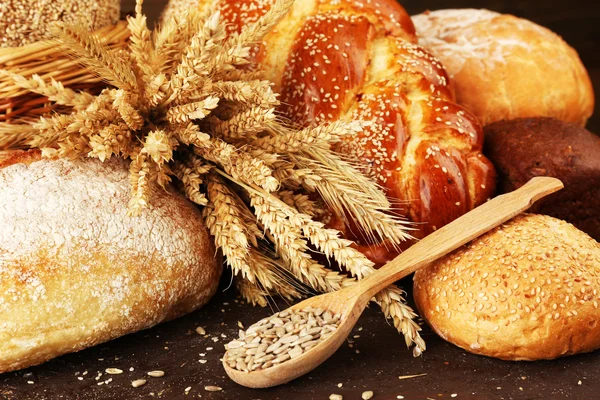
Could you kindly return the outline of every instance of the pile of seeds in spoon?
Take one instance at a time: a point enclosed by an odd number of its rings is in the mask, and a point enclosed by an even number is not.
[[[339,327],[341,315],[319,309],[308,307],[303,310],[293,311],[287,310],[277,313],[254,324],[245,331],[240,331],[238,339],[232,341],[225,346],[227,351],[223,360],[232,368],[242,371],[248,372],[260,369],[265,369],[297,357],[327,338]]]

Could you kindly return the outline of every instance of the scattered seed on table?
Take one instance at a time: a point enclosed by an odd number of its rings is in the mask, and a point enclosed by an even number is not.
[[[196,328],[196,332],[200,335],[206,335],[206,330],[202,327],[200,326]]]
[[[427,373],[423,373],[423,374],[410,375],[400,376],[399,377],[400,380],[409,379],[420,377],[427,375]]]
[[[135,388],[145,385],[147,381],[144,379],[138,379],[133,381],[132,380],[131,386]]]
[[[222,390],[222,388],[221,387],[209,385],[204,387],[205,390],[211,392],[217,392]]]
[[[152,377],[163,377],[165,374],[165,372],[161,370],[154,370],[156,371],[151,371],[146,374]]]
[[[372,399],[374,394],[373,391],[366,391],[362,393],[362,399],[364,400],[368,400]]]
[[[332,394],[329,396],[329,400],[343,400],[343,396],[339,394]]]
[[[108,368],[104,371],[108,374],[113,375],[122,374],[123,372],[123,370],[116,368]]]

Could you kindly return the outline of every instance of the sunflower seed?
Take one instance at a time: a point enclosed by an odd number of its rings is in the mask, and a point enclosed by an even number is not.
[[[292,336],[288,336],[281,338],[280,342],[284,344],[288,344],[293,342],[299,339],[300,338],[296,335],[290,335]]]
[[[232,349],[239,348],[245,345],[244,341],[234,340],[230,342],[226,345],[227,350],[228,349]]]
[[[245,331],[239,330],[239,338],[226,345],[227,352],[224,358],[226,364],[233,368],[244,371],[251,371],[268,368],[294,358],[298,357],[332,334],[338,327],[341,316],[328,310],[309,308],[299,311],[284,311],[262,320],[251,326]]]
[[[108,368],[104,371],[108,374],[113,375],[122,374],[123,372],[123,370],[116,368]]]
[[[373,391],[366,391],[364,392],[363,392],[361,397],[362,397],[363,400],[368,400],[372,399],[374,394]]]
[[[297,357],[301,355],[304,351],[303,350],[300,346],[295,346],[293,349],[288,352],[289,355],[292,359]]]
[[[289,349],[290,347],[290,345],[288,344],[282,344],[281,347],[280,347],[273,351],[274,354],[280,354],[285,351]]]
[[[132,380],[131,386],[135,388],[142,386],[148,382],[144,379],[138,379],[133,381]]]

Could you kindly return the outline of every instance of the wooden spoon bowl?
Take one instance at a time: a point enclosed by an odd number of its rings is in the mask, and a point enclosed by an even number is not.
[[[345,341],[371,298],[382,289],[396,281],[405,277],[505,222],[529,208],[538,199],[562,189],[563,185],[557,178],[539,177],[533,179],[521,188],[513,192],[499,196],[464,215],[418,242],[376,272],[352,286],[338,291],[310,298],[289,308],[288,311],[302,311],[309,307],[322,309],[341,315],[339,326],[331,335],[299,356],[270,367],[247,372],[232,368],[224,361],[224,367],[229,377],[240,385],[252,388],[266,388],[286,383],[312,370],[330,357]]]
[[[232,380],[244,386],[254,388],[264,388],[286,383],[303,375],[310,371],[334,354],[350,334],[362,312],[369,301],[359,301],[360,293],[357,289],[358,285],[332,293],[342,294],[342,296],[332,296],[328,294],[316,296],[303,301],[287,309],[291,311],[301,311],[309,307],[319,308],[341,315],[340,323],[335,332],[326,339],[321,341],[314,347],[295,358],[269,368],[246,372],[231,368],[227,363],[223,363],[226,372]]]

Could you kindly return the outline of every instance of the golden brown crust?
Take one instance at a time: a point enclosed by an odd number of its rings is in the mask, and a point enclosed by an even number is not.
[[[414,27],[405,10],[394,0],[305,0],[295,2],[291,11],[263,41],[256,57],[265,71],[266,78],[275,83],[275,90],[281,94],[282,112],[298,123],[306,125],[353,119],[365,121],[370,124],[363,132],[339,145],[336,149],[361,165],[363,172],[381,184],[395,205],[402,205],[401,213],[417,224],[414,234],[420,238],[451,221],[493,195],[495,186],[494,166],[481,154],[483,141],[481,127],[475,117],[455,103],[454,92],[447,73],[440,62],[415,43]],[[255,21],[269,9],[274,0],[171,0],[166,14],[172,13],[184,4],[205,9],[210,5],[216,5],[233,31]],[[359,242],[359,248],[379,265],[396,254],[386,242],[370,249],[363,247],[373,245],[354,230],[342,225],[345,237]]]
[[[29,165],[33,162],[41,160],[41,152],[38,150],[32,150],[28,151],[24,150],[2,150],[0,153],[0,169],[16,164],[20,163]]]
[[[69,352],[77,351],[191,312],[205,303],[215,292],[222,268],[198,210],[180,195],[171,190],[153,189],[152,208],[136,219],[125,216],[130,193],[127,164],[119,159],[102,163],[94,161],[39,160],[39,152],[16,152],[0,166],[0,372],[28,367]]]
[[[525,117],[547,116],[584,125],[594,111],[594,94],[589,76],[576,51],[550,30],[523,19],[486,10],[464,9],[454,10],[450,9],[424,13],[413,17],[419,37],[419,44],[426,48],[442,61],[454,83],[458,102],[475,114],[484,125],[501,120]]]
[[[547,216],[526,214],[520,216],[415,274],[414,281],[414,296],[418,309],[431,327],[443,338],[473,353],[509,360],[528,360],[549,359],[594,350],[600,347],[600,296],[597,289],[600,285],[600,244],[568,223]]]

